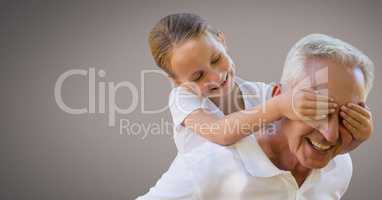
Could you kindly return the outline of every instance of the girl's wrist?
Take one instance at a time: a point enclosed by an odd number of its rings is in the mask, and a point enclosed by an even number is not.
[[[285,96],[284,94],[280,94],[280,95],[275,96],[270,99],[272,108],[273,106],[272,112],[274,112],[279,118],[283,117],[286,111],[285,110]]]

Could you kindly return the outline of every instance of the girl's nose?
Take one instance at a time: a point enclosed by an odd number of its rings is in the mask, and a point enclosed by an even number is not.
[[[212,69],[209,74],[209,82],[217,84],[221,81],[221,75],[222,73],[215,69]]]

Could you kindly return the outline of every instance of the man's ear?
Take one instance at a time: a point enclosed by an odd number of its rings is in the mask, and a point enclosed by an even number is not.
[[[281,94],[281,85],[282,84],[278,83],[274,85],[272,89],[272,97],[277,96]]]

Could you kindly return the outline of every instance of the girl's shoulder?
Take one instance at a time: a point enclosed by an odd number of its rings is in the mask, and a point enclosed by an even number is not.
[[[271,83],[260,82],[256,81],[245,80],[237,76],[235,76],[235,81],[238,85],[244,96],[250,96],[256,98],[268,99],[272,97],[272,91],[274,87],[275,84]]]

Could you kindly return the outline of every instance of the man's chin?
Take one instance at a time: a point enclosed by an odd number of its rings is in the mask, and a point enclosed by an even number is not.
[[[301,165],[309,169],[320,169],[325,167],[328,163],[327,161],[308,161],[304,162],[301,162]]]
[[[304,154],[297,157],[297,158],[300,164],[305,167],[309,169],[319,169],[323,168],[328,164],[331,159],[330,159],[328,154],[327,156],[329,157],[322,157],[316,158],[310,154]],[[305,153],[307,153],[306,151]]]
[[[299,151],[297,155],[297,159],[298,159],[300,164],[305,167],[311,169],[319,169],[325,167],[329,162],[332,158],[333,153],[334,149],[330,149],[327,151],[320,151],[316,149],[310,144],[305,140]]]

